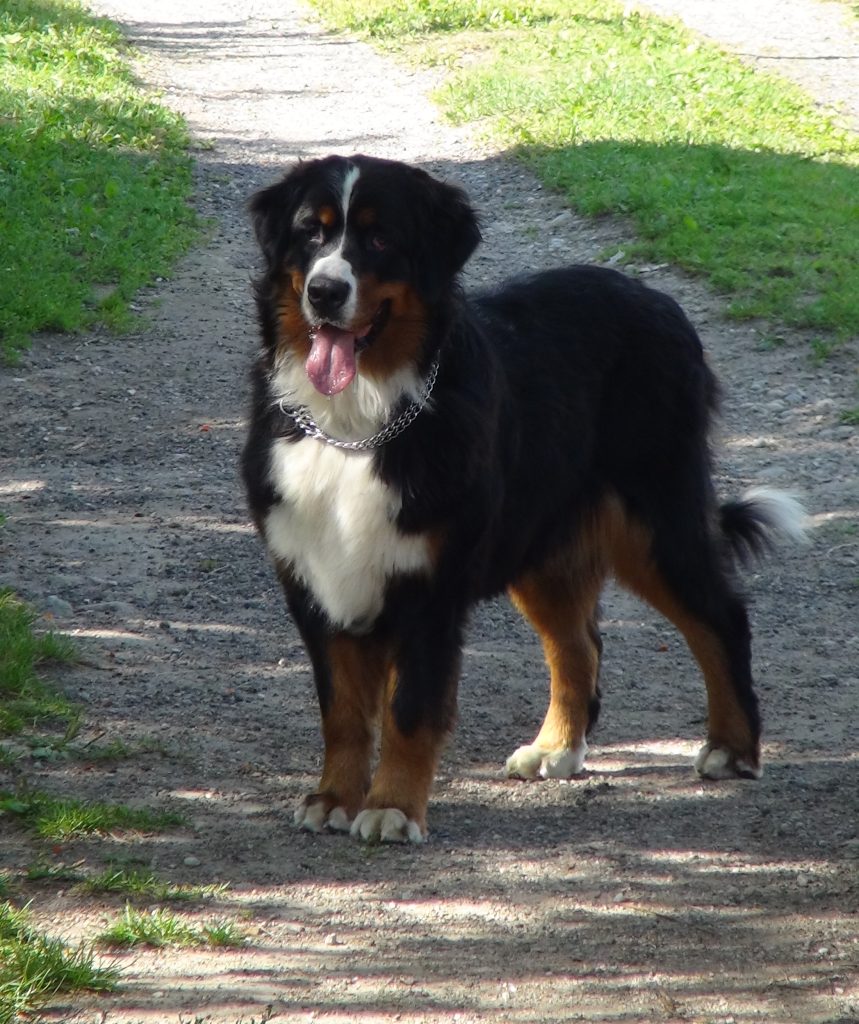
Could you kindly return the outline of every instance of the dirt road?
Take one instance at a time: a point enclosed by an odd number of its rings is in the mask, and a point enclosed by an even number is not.
[[[807,336],[787,335],[780,348],[767,347],[768,326],[726,322],[718,298],[665,267],[628,267],[679,297],[698,326],[726,389],[718,472],[726,497],[756,482],[793,489],[805,497],[815,526],[811,549],[785,551],[748,576],[756,641],[755,663],[766,726],[763,780],[703,785],[690,766],[703,731],[704,689],[681,641],[666,624],[620,593],[605,595],[603,712],[586,777],[569,783],[521,784],[503,779],[500,766],[515,746],[532,738],[545,705],[545,675],[536,641],[504,602],[482,608],[469,635],[459,723],[430,806],[430,841],[422,848],[363,847],[346,838],[296,832],[292,807],[313,784],[319,768],[318,718],[308,666],[247,516],[236,470],[247,398],[246,371],[257,342],[249,287],[257,262],[243,203],[294,157],[357,150],[419,162],[465,186],[482,212],[486,239],[468,273],[475,283],[523,268],[594,259],[609,246],[623,249],[624,224],[580,221],[517,166],[442,123],[425,96],[426,75],[405,71],[353,41],[324,34],[289,3],[105,0],[101,8],[123,22],[146,58],[140,72],[188,116],[199,144],[199,209],[213,221],[210,234],[168,280],[139,298],[147,325],[133,336],[40,337],[20,367],[0,370],[2,504],[9,519],[0,536],[0,584],[12,585],[76,637],[87,661],[62,679],[85,709],[85,739],[122,739],[131,754],[112,763],[27,765],[27,777],[44,789],[179,810],[190,824],[165,836],[102,839],[52,851],[50,856],[95,872],[109,857],[135,857],[171,881],[229,882],[228,895],[192,913],[240,920],[250,937],[244,950],[122,954],[123,985],[117,994],[57,1010],[49,1020],[119,1023],[260,1020],[270,1004],[276,1021],[445,1022],[845,1022],[859,1020],[859,477],[859,434],[838,422],[838,410],[855,404],[855,348],[814,365]],[[85,897],[60,885],[39,889],[33,913],[54,934],[91,937],[119,912],[122,901]],[[2,860],[19,869],[45,854],[15,829],[0,834]]]

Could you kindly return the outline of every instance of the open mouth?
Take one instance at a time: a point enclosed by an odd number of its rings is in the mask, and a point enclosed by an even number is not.
[[[391,300],[384,300],[369,323],[359,329],[349,329],[325,322],[315,325],[311,331],[311,350],[305,364],[305,369],[311,382],[319,393],[330,397],[344,390],[352,381],[357,371],[357,356],[371,345],[385,327],[390,316]]]

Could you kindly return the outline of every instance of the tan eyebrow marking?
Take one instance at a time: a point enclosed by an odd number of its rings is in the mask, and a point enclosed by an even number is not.
[[[335,222],[337,215],[336,210],[331,205],[323,205],[317,212],[317,216],[322,225],[326,227],[331,227]]]

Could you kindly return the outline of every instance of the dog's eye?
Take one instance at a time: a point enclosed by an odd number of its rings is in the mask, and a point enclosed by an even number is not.
[[[383,252],[389,248],[389,243],[387,237],[383,234],[379,232],[374,232],[370,237],[369,242],[372,249],[377,252]]]
[[[307,217],[301,219],[296,225],[296,229],[300,236],[307,241],[318,244],[324,240],[325,225],[319,218],[313,217]]]

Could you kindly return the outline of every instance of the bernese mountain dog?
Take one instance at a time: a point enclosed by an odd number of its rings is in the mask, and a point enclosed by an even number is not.
[[[250,210],[265,263],[255,289],[263,343],[252,373],[254,394],[242,469],[254,521],[270,553],[311,662],[321,711],[325,755],[319,786],[298,807],[295,820],[304,830],[345,830],[364,840],[421,842],[425,837],[428,798],[442,746],[454,720],[464,630],[473,604],[506,591],[542,639],[550,677],[549,709],[535,739],[512,752],[505,772],[520,779],[570,778],[583,770],[586,740],[599,711],[599,595],[609,575],[654,606],[680,630],[701,668],[708,699],[708,734],[695,768],[705,778],[760,776],[759,717],[751,673],[749,622],[733,573],[737,558],[760,551],[776,533],[801,535],[801,510],[790,496],[762,489],[720,505],[714,493],[707,436],[718,390],[694,329],[674,299],[608,268],[576,265],[515,278],[494,290],[466,298],[457,277],[481,238],[477,218],[464,192],[406,164],[358,155],[299,162],[282,180],[252,197]]]

